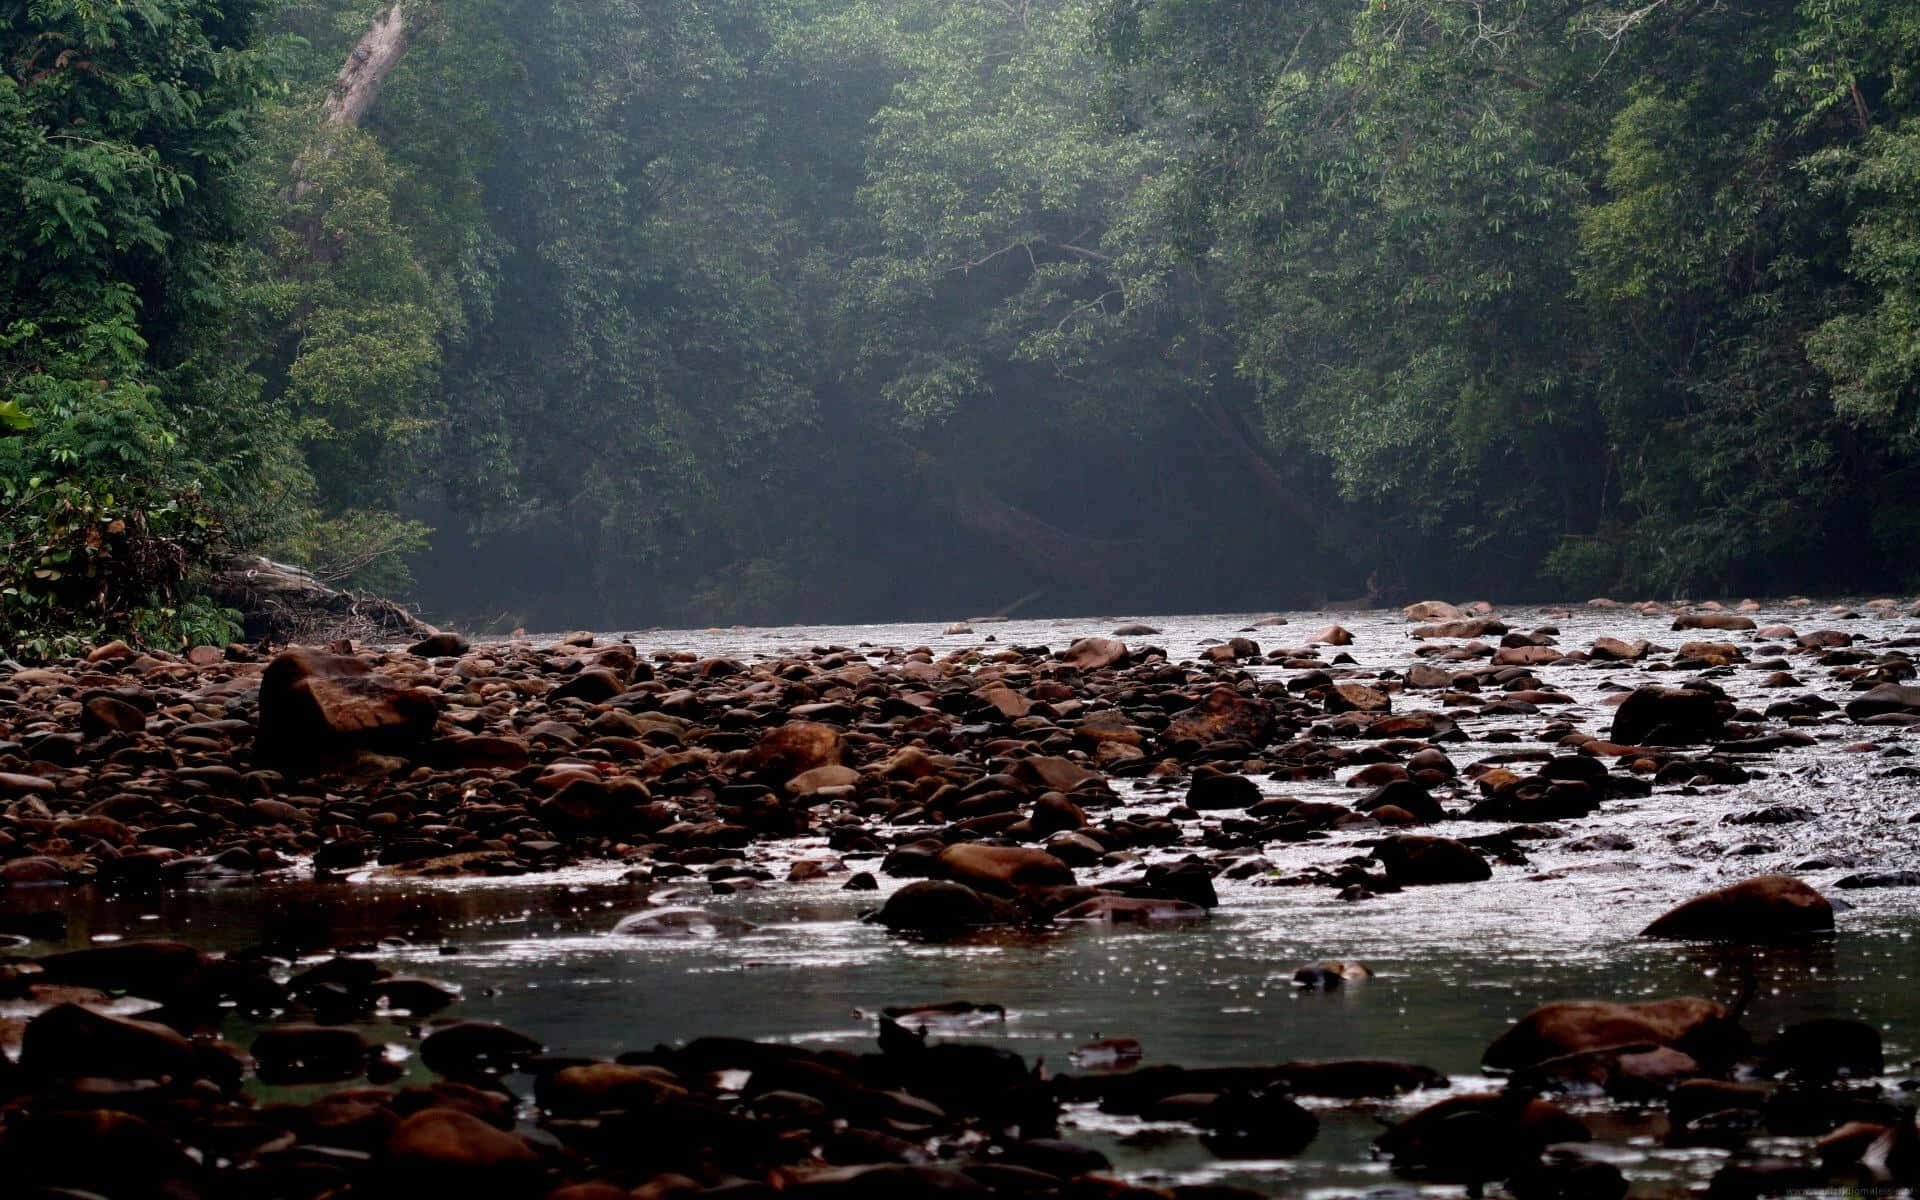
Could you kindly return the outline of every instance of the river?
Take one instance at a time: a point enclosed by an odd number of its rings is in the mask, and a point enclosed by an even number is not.
[[[1473,1086],[1481,1050],[1513,1020],[1548,1000],[1699,994],[1730,1002],[1749,978],[1759,985],[1746,1024],[1760,1034],[1812,1016],[1854,1016],[1882,1029],[1890,1075],[1880,1082],[1897,1097],[1915,1086],[1920,1025],[1912,978],[1920,968],[1920,889],[1833,890],[1832,883],[1858,869],[1920,868],[1920,795],[1906,757],[1915,735],[1899,728],[1856,726],[1838,716],[1810,729],[1818,743],[1754,758],[1748,784],[1663,789],[1561,826],[1571,837],[1526,843],[1528,866],[1499,866],[1487,883],[1419,888],[1350,904],[1325,887],[1270,886],[1290,872],[1363,854],[1367,831],[1265,848],[1273,870],[1215,882],[1222,902],[1209,920],[1166,928],[1088,927],[934,942],[908,940],[859,919],[886,893],[843,892],[836,882],[786,884],[784,862],[824,849],[819,841],[786,843],[753,855],[779,882],[698,902],[751,923],[751,931],[686,941],[612,936],[614,921],[649,904],[649,885],[624,881],[620,863],[502,881],[290,878],[115,896],[84,889],[18,888],[0,893],[0,913],[58,910],[68,915],[67,945],[162,934],[220,950],[248,944],[289,921],[325,924],[336,944],[362,943],[385,965],[459,985],[461,1018],[499,1021],[541,1039],[557,1054],[604,1055],[710,1033],[867,1049],[881,1006],[958,999],[1003,1004],[1006,1015],[946,1035],[995,1042],[1069,1073],[1073,1049],[1101,1036],[1138,1038],[1148,1063],[1227,1065],[1334,1056],[1409,1057]],[[1070,1108],[1062,1135],[1104,1149],[1122,1175],[1146,1183],[1226,1181],[1281,1195],[1346,1196],[1391,1187],[1457,1196],[1462,1189],[1401,1183],[1367,1151],[1380,1123],[1435,1099],[1435,1092],[1373,1107],[1323,1105],[1321,1136],[1297,1159],[1218,1161],[1186,1129]],[[636,645],[752,659],[825,644],[853,647],[1065,644],[1141,620],[1176,661],[1241,631],[1254,615],[1116,616],[979,624],[969,636],[922,624],[632,633]],[[1808,947],[1724,950],[1638,940],[1638,929],[1686,896],[1765,871],[1792,871],[1847,907],[1835,938]],[[1607,687],[1678,679],[1632,662],[1542,667],[1540,677],[1575,703],[1463,723],[1475,740],[1445,747],[1459,767],[1487,754],[1534,750],[1549,719],[1605,734]],[[1589,1152],[1620,1167],[1642,1196],[1703,1183],[1731,1152],[1661,1146],[1658,1111],[1575,1099],[1599,1139]],[[1561,646],[1584,647],[1597,637],[1736,640],[1757,660],[1752,634],[1668,633],[1670,617],[1583,608],[1503,610],[1515,630],[1554,626]],[[1336,618],[1355,634],[1349,652],[1362,668],[1405,668],[1416,645],[1398,613],[1289,614],[1291,624],[1252,633],[1266,647],[1295,643]],[[1754,662],[1715,672],[1715,682],[1752,707],[1812,691],[1844,703],[1847,693],[1804,655],[1785,655],[1805,687],[1768,691]],[[1920,631],[1905,608],[1846,620],[1820,606],[1768,608],[1755,619],[1895,640]],[[1319,959],[1360,959],[1376,976],[1334,992],[1302,992],[1291,983],[1295,967]],[[1163,812],[1184,793],[1115,779],[1122,811]],[[1352,801],[1341,781],[1260,781],[1265,794]],[[1783,803],[1813,810],[1812,820],[1776,825],[1723,824],[1724,817]],[[1569,844],[1595,833],[1618,834],[1624,849],[1575,849]],[[1772,1139],[1769,1152],[1805,1155],[1805,1141]],[[405,1045],[405,1029],[375,1024],[368,1032]],[[1283,668],[1258,665],[1250,673],[1285,678]]]

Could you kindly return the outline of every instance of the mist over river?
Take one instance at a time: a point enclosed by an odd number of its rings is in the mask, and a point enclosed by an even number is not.
[[[1700,995],[1731,1004],[1752,988],[1743,1023],[1759,1037],[1813,1017],[1854,1017],[1882,1031],[1887,1075],[1876,1082],[1898,1104],[1919,1084],[1920,887],[1836,888],[1849,875],[1920,868],[1912,726],[1858,724],[1836,711],[1798,724],[1813,743],[1737,756],[1751,779],[1732,785],[1665,784],[1518,843],[1525,862],[1496,862],[1487,881],[1413,888],[1353,901],[1298,877],[1365,856],[1382,831],[1369,823],[1301,841],[1267,843],[1213,880],[1220,902],[1207,919],[1159,926],[1085,924],[921,940],[860,919],[906,881],[880,873],[878,856],[844,853],[847,868],[875,872],[880,891],[842,891],[847,874],[787,883],[791,863],[829,855],[823,837],[756,843],[738,856],[771,880],[708,896],[707,864],[680,878],[628,879],[631,862],[589,863],[512,879],[410,879],[378,866],[323,880],[304,867],[250,879],[111,893],[84,886],[0,889],[0,912],[18,929],[26,913],[64,912],[68,947],[159,935],[231,951],[298,925],[393,969],[459,986],[458,1019],[500,1022],[544,1042],[550,1054],[604,1057],[713,1034],[870,1051],[881,1007],[960,999],[1005,1006],[1005,1015],[934,1028],[932,1036],[1004,1045],[1058,1073],[1079,1074],[1071,1052],[1096,1038],[1137,1038],[1147,1065],[1227,1066],[1337,1057],[1406,1058],[1453,1076],[1455,1094],[1474,1085],[1483,1049],[1515,1019],[1550,1000]],[[1287,614],[1289,624],[1242,633],[1262,613],[984,622],[961,634],[922,624],[625,633],[636,647],[755,662],[834,645],[877,656],[883,648],[1052,647],[1142,621],[1159,632],[1126,642],[1161,647],[1176,664],[1236,635],[1290,647],[1335,620],[1354,635],[1343,648],[1359,677],[1405,672],[1421,642],[1399,612]],[[1321,1134],[1297,1158],[1217,1159],[1189,1127],[1067,1106],[1060,1135],[1104,1150],[1122,1177],[1156,1186],[1224,1180],[1275,1195],[1333,1196],[1400,1188],[1457,1196],[1461,1186],[1400,1181],[1368,1148],[1382,1125],[1448,1094],[1430,1091],[1382,1102],[1306,1101],[1321,1119]],[[1657,652],[1643,661],[1561,662],[1532,669],[1541,684],[1571,699],[1495,714],[1447,709],[1471,739],[1441,744],[1462,777],[1438,793],[1457,814],[1473,796],[1465,772],[1483,757],[1563,749],[1558,722],[1605,738],[1619,689],[1696,677]],[[1585,648],[1603,636],[1670,647],[1697,637],[1735,642],[1747,660],[1704,670],[1743,710],[1814,692],[1844,706],[1853,694],[1792,642],[1741,632],[1672,633],[1672,614],[1580,607],[1501,610],[1514,631],[1552,626],[1561,649]],[[1759,874],[1792,873],[1837,902],[1834,937],[1769,948],[1641,940],[1642,927],[1689,896]],[[1666,1109],[1577,1093],[1561,1100],[1595,1132],[1580,1152],[1618,1166],[1641,1196],[1701,1185],[1730,1160],[1759,1153],[1806,1159],[1811,1137],[1766,1137],[1739,1149],[1665,1147]],[[1766,606],[1755,622],[1859,634],[1881,654],[1920,633],[1906,606],[1832,613],[1822,604]],[[749,923],[683,939],[611,934],[619,917],[646,909],[671,887],[682,904]],[[1163,814],[1187,795],[1185,778],[1112,778],[1116,816]],[[1354,804],[1353,767],[1325,779],[1283,780],[1249,770],[1263,796]],[[1375,976],[1325,993],[1294,986],[1295,968],[1319,960],[1360,960]],[[1200,852],[1224,814],[1182,819],[1186,843],[1141,851],[1149,864]],[[414,1046],[418,1028],[403,1018],[361,1025],[373,1039]],[[1255,658],[1234,665],[1256,681],[1287,680],[1300,672]],[[1077,868],[1082,884],[1138,874],[1136,862]],[[1726,819],[1773,808],[1809,810],[1801,819],[1729,824]],[[1501,823],[1449,821],[1431,831],[1459,837],[1497,832]],[[1439,708],[1437,697],[1394,691],[1394,711]],[[1801,686],[1762,688],[1784,658]],[[20,953],[43,954],[57,945],[31,940]],[[227,1031],[245,1046],[250,1025]]]

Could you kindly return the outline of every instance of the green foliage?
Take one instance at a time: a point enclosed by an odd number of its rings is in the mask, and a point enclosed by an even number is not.
[[[407,566],[407,556],[426,550],[431,529],[421,521],[405,519],[381,510],[349,509],[337,515],[324,517],[310,512],[305,522],[285,540],[268,546],[273,557],[305,566],[321,583],[379,594],[397,594],[410,588],[414,582]]]
[[[128,636],[177,649],[187,632],[210,633],[223,643],[233,632],[208,623],[207,606],[195,603],[186,586],[193,566],[218,538],[219,524],[193,494],[162,495],[135,478],[97,475],[42,477],[0,483],[0,527],[7,531],[0,545],[0,629],[10,652],[41,658],[111,636]]]
[[[0,503],[7,511],[0,563],[0,637],[28,653],[70,645],[73,638],[162,630],[171,618],[154,614],[181,604],[190,567],[219,537],[223,509],[251,490],[252,387],[234,363],[226,327],[236,249],[255,226],[236,172],[254,146],[249,122],[266,89],[253,33],[260,6],[255,0],[148,0],[110,4],[37,0],[0,4],[0,317]]]

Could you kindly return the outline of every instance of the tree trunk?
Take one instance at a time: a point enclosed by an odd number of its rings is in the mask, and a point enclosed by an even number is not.
[[[374,20],[348,56],[322,103],[322,139],[333,130],[356,128],[377,100],[408,48],[412,32],[405,3],[394,3]],[[305,198],[316,185],[307,176],[307,154],[293,163],[291,192],[294,199]],[[329,150],[323,145],[310,153],[329,154]]]
[[[377,100],[384,86],[406,52],[412,31],[407,21],[406,4],[396,2],[384,13],[377,16],[349,56],[329,90],[323,109],[323,122],[333,127],[356,127]]]

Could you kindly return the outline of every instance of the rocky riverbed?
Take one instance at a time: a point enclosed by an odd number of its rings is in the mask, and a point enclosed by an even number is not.
[[[1910,726],[1920,720],[1910,603],[1845,608],[1519,610],[1079,622],[612,638],[157,656],[104,646],[86,661],[0,674],[0,928],[18,944],[0,970],[6,1175],[55,1194],[316,1196],[455,1189],[495,1194],[1089,1195],[1351,1194],[1389,1181],[1601,1197],[1705,1185],[1727,1194],[1911,1179],[1915,1149],[1902,1101],[1920,1031],[1904,989],[1920,879]],[[645,963],[645,998],[552,986],[575,968],[617,976]],[[995,1009],[913,1007],[959,997]],[[1733,892],[1665,919],[1693,895]]]

